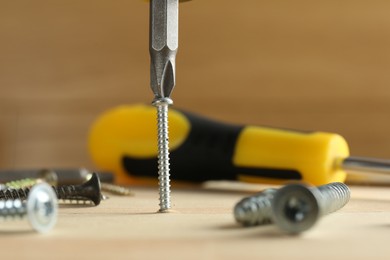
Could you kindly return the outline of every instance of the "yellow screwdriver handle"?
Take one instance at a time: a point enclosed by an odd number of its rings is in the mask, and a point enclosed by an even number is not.
[[[337,134],[320,132],[304,132],[264,127],[231,125],[218,122],[179,110],[169,109],[170,157],[171,176],[173,180],[196,182],[211,180],[239,180],[249,182],[274,183],[279,184],[295,180],[302,180],[317,186],[331,182],[343,182],[347,174],[337,166],[339,161],[349,156],[348,146],[344,138]],[[127,184],[146,178],[157,179],[157,144],[156,113],[154,107],[145,105],[133,105],[114,108],[102,114],[91,127],[89,138],[89,151],[92,159],[101,170],[115,171],[118,183]]]
[[[346,174],[338,165],[339,161],[349,156],[349,149],[347,143],[344,138],[337,134],[321,132],[313,132],[307,133],[295,131],[263,127],[247,126],[241,132],[235,147],[235,154],[233,158],[233,164],[238,167],[261,168],[265,171],[269,168],[269,175],[263,174],[264,178],[261,175],[240,173],[238,179],[243,181],[252,182],[275,183],[283,183],[287,180],[301,180],[316,185],[321,185],[333,182],[342,182],[346,179]]]

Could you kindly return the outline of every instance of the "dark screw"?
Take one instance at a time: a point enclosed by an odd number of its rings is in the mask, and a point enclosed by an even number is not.
[[[65,185],[57,187],[53,187],[58,199],[66,200],[70,200],[83,201],[88,200],[92,201],[95,205],[99,205],[102,197],[101,193],[100,182],[98,175],[94,172],[92,176],[88,181],[81,185]],[[14,189],[0,190],[0,200],[6,200],[10,199],[13,200],[18,199],[25,200],[28,196],[30,190],[27,186],[27,188],[18,189]]]

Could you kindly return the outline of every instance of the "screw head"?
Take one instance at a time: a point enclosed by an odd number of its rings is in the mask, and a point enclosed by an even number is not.
[[[156,106],[165,105],[171,105],[173,104],[173,100],[171,98],[167,97],[154,97],[156,98],[152,101],[152,105],[158,107]]]
[[[309,229],[314,225],[320,216],[321,210],[319,203],[320,203],[320,192],[315,189],[311,189],[305,185],[299,184],[291,184],[279,189],[276,193],[274,198],[272,207],[273,215],[273,220],[276,225],[284,231],[291,234],[296,234]]]
[[[58,208],[57,196],[54,192],[53,188],[46,183],[39,183],[41,184],[34,185],[29,194],[27,201],[27,216],[31,226],[35,230],[41,233],[45,233],[52,229],[55,224],[57,220]]]

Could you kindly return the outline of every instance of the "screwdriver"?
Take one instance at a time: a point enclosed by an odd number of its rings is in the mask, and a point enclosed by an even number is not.
[[[316,185],[322,185],[332,182],[343,182],[346,178],[346,172],[363,172],[390,173],[390,161],[366,158],[350,157],[348,145],[345,139],[338,134],[321,132],[306,132],[257,126],[228,124],[212,120],[180,110],[170,109],[169,114],[171,125],[170,129],[171,159],[172,164],[171,171],[172,179],[180,181],[201,182],[211,180],[237,180],[247,182],[281,184],[292,181],[303,181]],[[138,104],[117,107],[103,113],[92,125],[89,135],[89,151],[93,161],[103,170],[115,172],[118,181],[125,184],[130,184],[148,177],[155,177],[156,155],[155,129],[153,129],[154,107]]]

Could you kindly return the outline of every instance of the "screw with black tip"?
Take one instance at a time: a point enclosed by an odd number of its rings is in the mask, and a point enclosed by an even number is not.
[[[65,185],[57,187],[52,187],[56,194],[58,199],[67,200],[85,201],[88,200],[92,201],[95,205],[99,205],[102,197],[99,176],[95,173],[93,173],[91,178],[86,182],[81,185]],[[18,199],[25,200],[30,192],[30,188],[26,187],[21,189],[12,189],[0,190],[0,200],[4,200],[11,199],[13,200]]]
[[[279,228],[288,233],[293,234],[300,233],[309,229],[316,223],[321,216],[331,213],[340,209],[347,204],[350,198],[350,190],[347,185],[337,182],[319,186],[318,188],[309,186],[302,184],[293,184],[280,188],[275,194],[272,204],[273,221]]]

